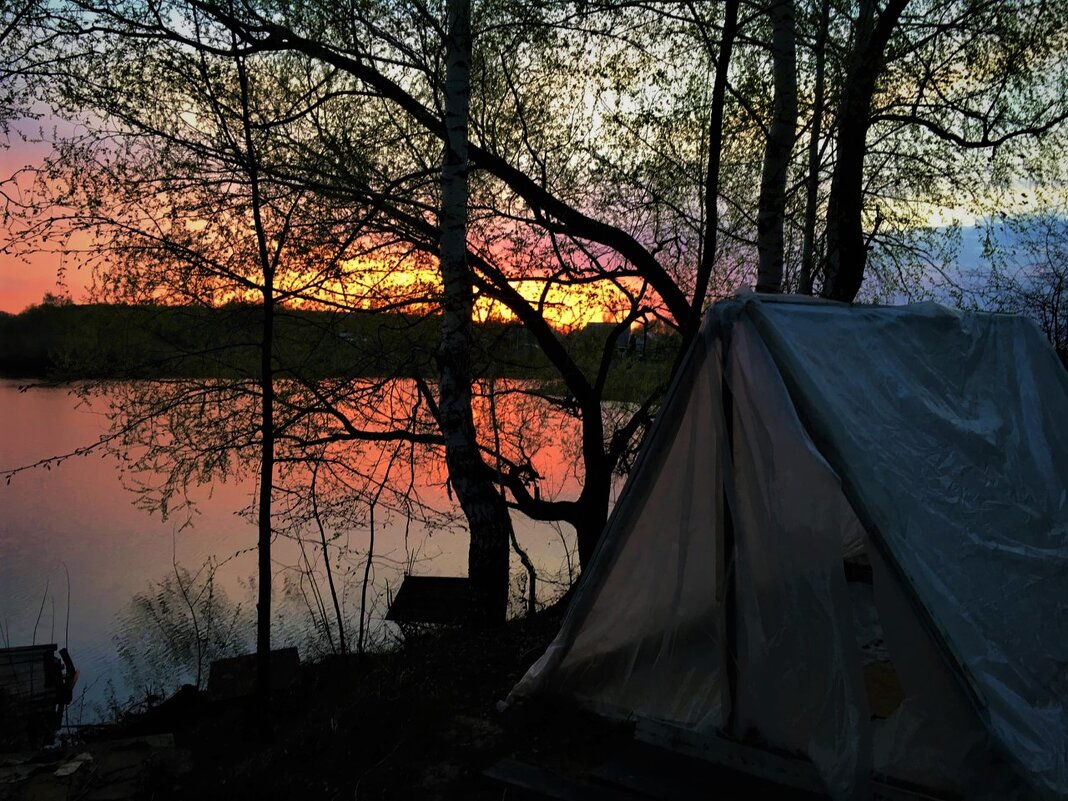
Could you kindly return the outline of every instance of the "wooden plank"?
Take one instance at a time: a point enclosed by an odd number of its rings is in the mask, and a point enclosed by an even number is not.
[[[50,653],[54,653],[57,649],[57,644],[42,644],[38,645],[22,646],[0,649],[0,662],[7,658],[15,659],[27,655],[38,655],[43,656]]]
[[[4,710],[0,714],[0,746],[7,748],[36,748],[51,741],[61,718],[60,714],[67,695],[62,666],[56,655],[57,646],[53,643],[0,649],[0,706]]]
[[[595,770],[592,775],[599,780],[664,801],[705,801],[712,797],[720,801],[748,801],[754,798],[773,798],[794,801],[810,801],[822,797],[760,779],[752,775],[730,770],[718,764],[640,742],[634,742],[611,760]]]
[[[530,798],[553,799],[557,801],[647,801],[648,797],[618,789],[562,776],[540,767],[512,759],[503,759],[482,772],[485,777],[525,792]]]
[[[60,667],[51,652],[40,651],[37,659],[31,662],[22,662],[14,664],[0,664],[0,692],[11,699],[22,699],[43,693],[47,693],[56,698],[62,686],[62,676]],[[52,660],[52,665],[45,661]]]
[[[57,688],[42,688],[29,692],[21,693],[15,696],[7,696],[13,700],[17,699],[19,707],[28,704],[47,701],[58,704]]]
[[[945,801],[960,797],[955,794],[944,794],[925,788],[900,783],[881,776],[875,776],[872,780],[872,801]]]
[[[418,576],[407,575],[404,579],[386,615],[386,619],[398,623],[419,623],[453,625],[467,623],[471,617],[471,592],[469,580],[463,577]]]
[[[4,663],[0,663],[0,673],[7,674],[17,674],[44,670],[47,657],[37,658],[38,659]]]
[[[7,671],[17,671],[35,668],[44,664],[46,657],[40,656],[30,659],[31,658],[4,661],[0,661],[0,670]]]
[[[41,686],[47,685],[47,675],[43,665],[25,665],[17,669],[0,667],[0,687],[7,689],[20,687]]]
[[[600,781],[655,799],[686,801],[707,801],[710,796],[710,788],[717,786],[714,782],[700,782],[696,775],[687,771],[662,770],[643,761],[629,758],[613,760],[595,769],[593,776]],[[716,792],[717,798],[723,799],[723,794]]]

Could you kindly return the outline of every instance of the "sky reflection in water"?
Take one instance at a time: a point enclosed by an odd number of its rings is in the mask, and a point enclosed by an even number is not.
[[[172,575],[174,562],[195,573],[209,558],[217,561],[216,586],[250,615],[254,608],[252,581],[256,569],[255,526],[238,514],[250,501],[255,485],[249,480],[195,488],[196,514],[192,526],[181,529],[184,514],[166,520],[134,506],[135,496],[121,485],[115,457],[94,455],[70,459],[50,470],[38,469],[21,473],[0,490],[0,642],[13,645],[48,642],[67,643],[81,674],[79,693],[85,693],[83,719],[93,719],[106,697],[109,680],[121,700],[139,689],[126,685],[114,638],[133,597]],[[108,423],[100,412],[81,406],[66,389],[38,389],[20,394],[17,382],[0,380],[0,469],[23,465],[96,441]],[[467,539],[459,525],[430,533],[415,520],[404,543],[405,517],[394,515],[376,519],[376,560],[371,595],[377,598],[372,624],[376,637],[386,636],[380,629],[387,585],[397,587],[408,553],[418,554],[416,573],[459,576],[466,572]],[[296,569],[302,558],[297,542],[279,537],[273,550],[276,567],[276,645],[299,644],[307,656],[312,627]],[[539,568],[539,579],[567,576],[567,560],[559,532],[547,524],[536,524],[516,515],[517,537]],[[367,533],[363,527],[342,533],[336,543],[347,547],[347,556],[340,560],[339,588],[354,639]],[[557,484],[572,492],[576,483],[563,464],[556,463]],[[314,564],[321,560],[316,532],[308,531],[305,549]],[[562,449],[549,448],[549,460],[563,460]],[[70,611],[67,617],[67,570],[70,577]],[[523,571],[513,557],[513,579]],[[538,598],[555,591],[541,586]]]

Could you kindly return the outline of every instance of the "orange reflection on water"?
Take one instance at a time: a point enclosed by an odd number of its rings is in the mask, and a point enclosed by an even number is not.
[[[113,640],[120,617],[134,595],[174,573],[175,563],[195,571],[208,559],[217,564],[217,589],[253,609],[251,578],[256,572],[256,525],[244,512],[256,499],[255,469],[190,490],[197,507],[191,526],[183,529],[184,515],[163,519],[133,505],[136,498],[120,481],[123,462],[94,455],[67,460],[50,470],[38,469],[17,475],[0,488],[0,619],[12,644],[30,642],[45,597],[36,640],[63,643],[69,621],[71,651],[94,700],[102,701],[108,679],[115,681],[121,698],[124,691]],[[381,626],[385,600],[408,568],[420,574],[464,575],[469,542],[445,478],[439,448],[427,448],[417,461],[390,460],[395,444],[338,442],[329,446],[329,454],[352,463],[345,480],[372,490],[388,476],[402,494],[411,480],[422,503],[445,514],[432,520],[421,512],[410,518],[389,502],[378,507],[371,599],[377,599],[370,625]],[[518,383],[499,381],[493,387],[493,415],[485,383],[476,388],[475,406],[483,444],[493,443],[495,429],[505,442],[508,458],[530,457],[544,481],[544,496],[573,497],[580,485],[574,462],[577,422],[538,405]],[[0,469],[10,468],[90,444],[107,430],[106,409],[124,389],[82,405],[62,387],[20,393],[15,382],[0,382]],[[366,498],[337,506],[337,514],[327,518],[325,530],[345,613],[353,621],[370,535]],[[273,557],[276,568],[278,618],[287,624],[276,629],[277,645],[286,644],[307,613],[301,603],[286,605],[286,587],[308,553],[316,571],[321,570],[319,531],[311,525],[289,530],[283,513],[287,496],[280,494]],[[539,581],[566,573],[574,544],[551,527],[514,515],[517,539],[538,566]],[[398,382],[365,400],[383,404],[363,411],[382,420],[408,403],[415,392],[411,382]],[[308,469],[281,469],[280,480],[307,481]],[[67,571],[70,577],[70,616],[66,615]],[[521,565],[514,559],[513,576],[523,575]],[[151,482],[152,476],[126,476]],[[554,591],[541,587],[540,598]]]

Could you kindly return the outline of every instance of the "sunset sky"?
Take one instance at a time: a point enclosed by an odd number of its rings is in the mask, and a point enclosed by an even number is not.
[[[18,313],[40,302],[47,293],[70,295],[75,302],[87,301],[87,290],[92,277],[88,269],[80,268],[76,258],[55,253],[35,253],[27,256],[0,252],[0,312]],[[554,287],[545,298],[544,316],[555,326],[564,330],[580,328],[590,323],[609,322],[619,319],[619,310],[626,304],[623,294],[606,282],[601,286]],[[412,292],[414,285],[436,285],[439,279],[433,270],[404,271],[393,269],[369,269],[357,293],[363,291],[380,299],[387,295],[402,297]],[[47,146],[27,144],[13,136],[11,147],[0,151],[0,176],[6,177],[39,160],[47,153]],[[504,306],[481,298],[475,311],[478,319],[514,319]],[[536,303],[542,289],[541,282],[528,279],[514,283],[524,298]],[[13,194],[18,189],[8,182],[5,188]]]
[[[57,279],[57,268],[60,260],[58,256],[38,257],[28,264],[9,256],[0,255],[0,311],[17,313],[32,305],[39,303],[44,295],[49,292],[56,293],[62,291],[63,287]],[[83,276],[76,272],[69,276],[67,284],[73,297],[79,301],[84,293]]]
[[[0,311],[16,313],[40,302],[46,293],[70,294],[76,303],[85,300],[90,276],[87,270],[79,270],[72,262],[60,277],[63,260],[59,254],[36,254],[28,258],[0,254]],[[624,301],[622,294],[608,285],[601,287],[554,288],[546,297],[545,316],[554,326],[565,330],[582,327],[592,322],[610,322],[619,318],[616,311]],[[391,285],[395,285],[397,296],[403,296],[414,281],[437,283],[432,273],[417,278],[409,273],[396,273],[392,281],[376,282],[378,292],[388,291]],[[513,315],[500,304],[481,298],[476,309],[477,319],[513,319]],[[541,282],[527,280],[516,282],[517,289],[527,300],[536,301],[541,291]]]
[[[46,292],[56,293],[64,290],[58,279],[63,260],[56,254],[38,254],[27,259],[0,252],[0,311],[16,313],[33,304],[39,303]],[[7,148],[0,148],[0,181],[4,181],[3,190],[6,195],[15,194],[17,190],[7,179],[24,167],[38,162],[48,151],[47,146],[27,143],[20,139],[20,126],[16,125],[11,132]],[[74,270],[65,276],[71,295],[77,300],[83,296],[89,276]],[[5,222],[0,221],[0,243],[8,232]],[[38,123],[25,123],[22,127],[27,132]]]

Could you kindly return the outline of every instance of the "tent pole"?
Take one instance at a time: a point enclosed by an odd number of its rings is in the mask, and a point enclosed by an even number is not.
[[[736,717],[738,672],[737,657],[738,649],[736,577],[735,560],[735,534],[729,495],[727,489],[728,483],[725,479],[721,484],[721,501],[723,532],[723,552],[721,556],[724,567],[724,601],[726,652],[725,663],[729,706],[725,730],[729,735],[736,730],[737,721]],[[730,343],[729,332],[725,329],[721,336],[722,345],[720,366],[722,378],[722,390],[721,397],[726,443],[725,470],[730,472],[730,480],[733,484],[734,442],[734,398],[730,388],[727,372]]]

